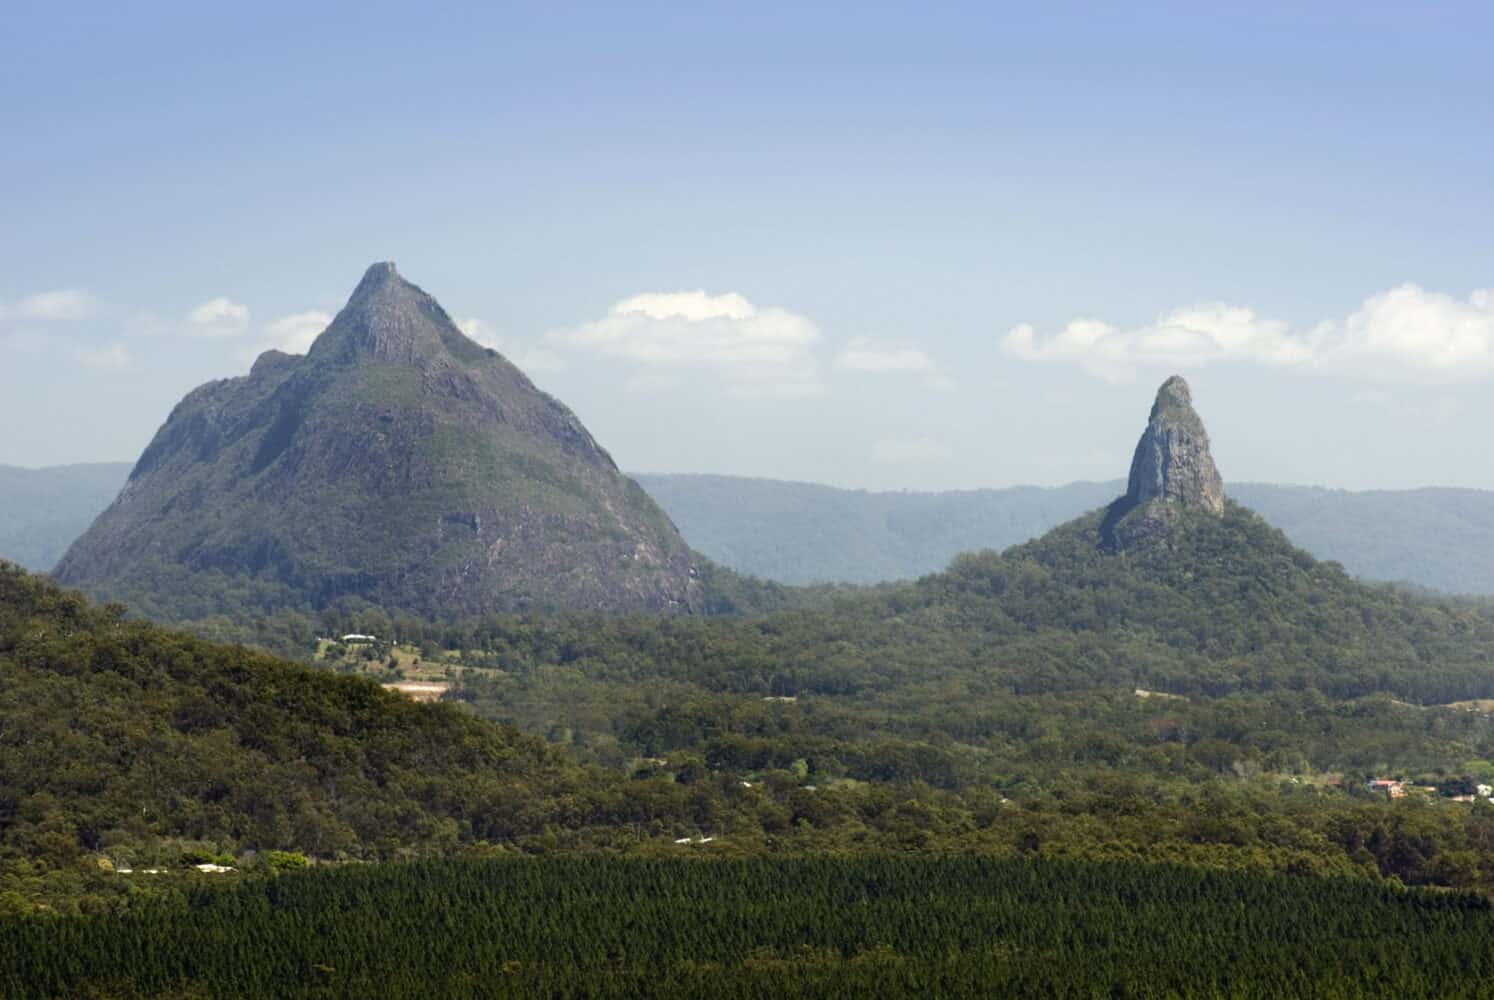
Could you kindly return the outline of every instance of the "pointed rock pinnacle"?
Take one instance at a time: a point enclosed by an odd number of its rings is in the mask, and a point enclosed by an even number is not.
[[[1217,514],[1224,511],[1224,493],[1222,481],[1211,455],[1207,432],[1193,406],[1188,385],[1181,376],[1171,376],[1160,387],[1146,428],[1137,445],[1131,466],[1126,500],[1129,506],[1160,500],[1201,508]]]

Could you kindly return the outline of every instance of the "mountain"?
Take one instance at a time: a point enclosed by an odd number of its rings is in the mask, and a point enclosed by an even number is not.
[[[1222,479],[1212,459],[1207,433],[1192,403],[1191,393],[1185,379],[1173,375],[1159,389],[1145,429],[1136,447],[1122,507],[1127,509],[1143,506],[1155,500],[1168,501],[1218,514],[1224,511],[1224,492]]]
[[[58,580],[167,621],[366,602],[437,619],[508,610],[567,607],[630,611],[691,610],[701,598],[691,553],[667,516],[616,465],[569,409],[535,387],[515,365],[464,336],[436,301],[383,262],[369,268],[348,302],[303,358],[269,350],[257,360],[248,376],[204,384],[179,403],[136,464],[117,499],[71,547],[55,568]]]
[[[804,483],[719,475],[657,474],[633,477],[679,527],[686,541],[703,556],[733,570],[790,585],[837,581],[862,584],[913,578],[942,570],[960,553],[1018,545],[1108,502],[1130,485],[1126,481],[1078,482],[1056,487],[1020,487],[940,492],[871,492]],[[1317,558],[1337,561],[1362,579],[1403,583],[1451,594],[1494,595],[1494,491],[1448,488],[1358,491],[1248,482],[1231,484],[1231,494]],[[0,556],[36,570],[48,569],[124,485],[130,465],[103,464],[32,469],[0,468]]]
[[[1483,805],[1431,801],[1400,833],[1367,814],[1320,823],[1332,809],[1356,810],[1370,774],[1438,786],[1445,799],[1494,780],[1487,699],[1494,698],[1494,606],[1367,584],[1295,547],[1282,532],[1217,488],[1204,432],[1175,433],[1198,414],[1173,408],[1181,387],[1173,384],[1141,434],[1142,452],[1172,456],[1154,466],[1146,461],[1114,500],[1019,546],[958,556],[947,569],[912,582],[846,593],[828,606],[748,619],[622,617],[585,614],[491,619],[478,626],[397,624],[407,642],[442,652],[444,668],[462,670],[455,694],[480,714],[550,736],[599,760],[655,762],[691,780],[710,773],[751,783],[782,770],[804,785],[917,782],[962,795],[993,792],[1015,803],[1014,816],[1042,809],[1084,818],[1091,836],[1108,843],[1130,838],[1152,857],[1154,830],[1216,846],[1221,840],[1263,858],[1282,843],[1336,842],[1348,857],[1411,881],[1470,885],[1494,870],[1480,862],[1383,848],[1425,818],[1450,833],[1445,843],[1474,844],[1489,820]],[[1005,823],[1006,803],[992,800],[981,822]],[[1044,818],[1029,833],[1041,842],[1055,834]],[[926,814],[910,818],[908,837],[932,821]],[[818,825],[819,803],[795,814]]]
[[[1134,452],[1126,493],[1108,506],[1099,531],[1105,545],[1116,550],[1128,549],[1154,536],[1167,534],[1178,521],[1178,510],[1195,510],[1221,516],[1225,510],[1223,483],[1213,461],[1206,431],[1192,404],[1190,389],[1182,378],[1174,375],[1160,386],[1146,426]]]
[[[121,463],[100,463],[61,466],[39,469],[0,466],[0,557],[36,571],[50,570],[68,547],[113,499],[128,475],[130,465]]]
[[[1464,886],[1487,885],[1488,818],[1480,805],[1445,801],[1414,810],[1368,799],[1361,776],[1390,773],[1452,788],[1493,778],[1487,716],[1457,701],[1494,696],[1494,617],[1488,608],[1369,586],[1293,547],[1280,532],[1230,499],[1210,503],[1206,435],[1178,437],[1154,419],[1142,436],[1167,442],[1152,494],[1131,492],[1020,547],[973,554],[913,583],[845,593],[829,605],[752,618],[586,613],[487,616],[480,625],[396,619],[389,637],[411,644],[473,712],[538,733],[616,774],[565,766],[557,750],[472,720],[454,706],[409,706],[369,685],[135,622],[10,569],[0,573],[0,895],[45,900],[30,884],[53,873],[70,885],[99,860],[293,846],[321,856],[371,857],[472,848],[693,850],[719,838],[725,851],[935,850],[1161,859]],[[330,667],[386,673],[411,660],[367,647]]]
[[[942,570],[960,553],[1018,545],[1106,503],[1127,489],[1127,481],[1078,482],[1056,487],[1024,487],[936,492],[851,490],[816,484],[720,475],[641,474],[634,477],[663,508],[697,552],[736,570],[790,585],[835,581],[862,583],[914,578]],[[1410,584],[1446,593],[1494,596],[1494,491],[1449,488],[1361,491],[1247,482],[1230,484],[1230,494],[1317,558],[1337,561],[1362,579]]]

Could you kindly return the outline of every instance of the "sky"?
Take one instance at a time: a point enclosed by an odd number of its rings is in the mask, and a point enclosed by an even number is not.
[[[796,479],[875,489],[954,489],[1123,477],[1157,384],[1174,371],[1189,378],[1224,478],[1360,488],[1494,485],[1494,164],[1494,6],[1479,4],[569,4],[67,4],[7,0],[0,11],[0,464],[133,461],[180,398],[201,382],[242,375],[264,348],[304,351],[373,261],[393,260],[481,341],[496,347],[574,410],[628,471],[708,472]]]

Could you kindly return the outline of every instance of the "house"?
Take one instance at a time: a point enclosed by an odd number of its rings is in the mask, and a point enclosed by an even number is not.
[[[1405,798],[1408,793],[1408,789],[1401,781],[1394,779],[1370,779],[1366,786],[1372,791],[1385,792],[1392,799]]]
[[[1476,787],[1476,794],[1481,797],[1486,798],[1494,797],[1494,786],[1487,784],[1478,784]]]
[[[340,641],[345,644],[369,644],[377,642],[377,636],[353,633],[342,636]]]

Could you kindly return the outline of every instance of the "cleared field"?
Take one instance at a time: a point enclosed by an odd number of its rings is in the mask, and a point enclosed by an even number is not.
[[[399,681],[381,685],[386,689],[399,692],[416,701],[439,701],[452,686],[450,682],[414,681]]]

